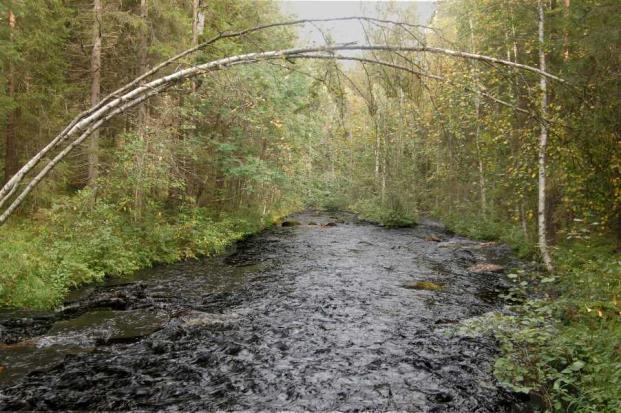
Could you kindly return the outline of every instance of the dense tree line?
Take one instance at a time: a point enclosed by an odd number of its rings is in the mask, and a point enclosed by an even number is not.
[[[366,64],[341,83],[342,90],[334,95],[334,106],[345,106],[344,113],[334,111],[335,138],[330,153],[342,155],[335,162],[338,177],[334,179],[346,199],[377,206],[378,213],[398,215],[432,214],[448,219],[467,216],[479,222],[512,224],[506,230],[529,246],[537,245],[538,177],[539,146],[542,127],[548,133],[546,207],[548,239],[553,245],[569,238],[602,233],[621,235],[621,151],[619,91],[619,36],[620,4],[615,1],[541,2],[545,26],[542,43],[539,38],[539,13],[537,1],[449,1],[440,5],[433,23],[437,31],[418,35],[431,44],[475,52],[537,67],[542,53],[548,70],[568,80],[566,84],[550,81],[546,87],[547,107],[542,111],[541,77],[515,70],[506,70],[484,63],[410,54],[373,56],[444,78],[439,80],[413,76],[402,70]],[[377,30],[374,35],[398,44],[412,41],[411,33]],[[489,95],[505,103],[489,99]]]
[[[395,44],[422,41],[541,67],[566,79],[567,83],[543,82],[541,76],[477,62],[406,53],[386,55],[368,54],[367,58],[383,58],[399,68],[365,64],[353,72],[333,74],[335,86],[330,91],[332,113],[328,144],[323,150],[323,174],[317,176],[319,186],[335,206],[347,206],[389,226],[408,225],[418,216],[438,216],[458,232],[485,239],[508,241],[521,254],[543,264],[541,240],[546,240],[552,274],[541,275],[518,272],[510,274],[515,286],[507,296],[520,302],[512,315],[490,314],[475,322],[479,330],[492,331],[501,342],[505,354],[495,364],[496,375],[515,390],[540,400],[541,411],[615,412],[621,410],[621,358],[617,347],[621,334],[621,263],[619,259],[621,240],[621,112],[620,99],[621,3],[615,0],[548,1],[458,0],[440,4],[430,31],[416,33],[369,28],[370,36],[388,39]],[[523,295],[534,290],[536,298],[525,299]],[[426,74],[414,76],[401,68]]]
[[[155,261],[168,261],[219,250],[234,239],[300,207],[303,191],[298,182],[308,178],[312,149],[321,134],[321,114],[317,114],[319,99],[308,76],[283,69],[280,64],[268,64],[220,73],[176,85],[168,94],[157,96],[104,125],[64,161],[29,198],[3,232],[2,271],[0,293],[5,304],[47,306],[57,302],[69,287],[101,278],[106,274],[126,274]],[[275,3],[217,1],[75,1],[16,1],[2,3],[2,28],[0,112],[3,150],[2,162],[5,180],[61,131],[71,118],[166,58],[223,32],[283,20]],[[295,37],[289,28],[276,28],[267,33],[258,32],[221,41],[167,68],[168,72],[237,53],[290,47]]]
[[[289,212],[307,206],[350,209],[386,226],[410,225],[423,216],[437,216],[458,232],[485,239],[503,239],[549,272],[542,276],[511,274],[524,305],[514,316],[485,321],[499,336],[507,353],[497,364],[497,375],[518,391],[538,390],[546,406],[560,411],[572,405],[579,411],[615,411],[619,406],[619,328],[621,283],[618,256],[621,238],[621,6],[618,0],[458,0],[441,2],[428,27],[393,23],[417,21],[415,3],[406,11],[386,3],[381,20],[362,20],[369,45],[385,45],[351,57],[338,50],[365,45],[337,45],[326,35],[330,50],[290,55],[211,72],[175,84],[104,123],[43,180],[0,231],[0,304],[10,306],[43,308],[58,305],[69,289],[111,275],[125,275],[150,265],[219,252],[235,240],[277,221]],[[285,20],[275,3],[265,1],[189,0],[8,0],[0,3],[0,160],[4,182],[54,138],[74,117],[169,57],[224,33]],[[158,76],[244,53],[286,49],[295,45],[295,32],[287,25],[225,37],[162,68]],[[521,287],[553,285],[539,293],[541,300],[525,300]],[[346,67],[338,59],[354,60]],[[58,148],[44,156],[49,161]]]

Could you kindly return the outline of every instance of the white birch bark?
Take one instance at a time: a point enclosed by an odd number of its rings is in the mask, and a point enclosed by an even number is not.
[[[552,271],[553,267],[548,245],[547,240],[546,201],[546,182],[548,127],[547,122],[541,122],[540,129],[538,164],[538,239],[540,252],[545,266],[548,271]],[[538,27],[539,49],[539,57],[540,71],[545,73],[546,69],[545,42],[544,19],[544,9],[542,0],[538,0]],[[547,79],[543,74],[540,78],[540,87],[541,97],[540,108],[542,117],[547,117]]]
[[[424,46],[389,46],[385,45],[367,46],[337,45],[329,45],[318,47],[295,48],[245,54],[219,59],[196,66],[180,70],[168,75],[160,77],[120,94],[114,93],[110,95],[94,107],[75,118],[55,139],[26,163],[0,190],[0,206],[7,202],[16,190],[17,186],[30,170],[51,150],[69,138],[82,135],[85,131],[93,132],[91,125],[98,123],[102,119],[107,119],[110,113],[123,113],[116,110],[146,95],[152,96],[151,91],[155,90],[159,93],[179,82],[213,71],[221,70],[228,67],[241,64],[252,64],[261,61],[296,57],[311,53],[352,50],[401,51],[439,54],[466,59],[483,61],[517,68],[539,74],[544,78],[554,79],[560,82],[566,81],[539,68],[482,55],[446,49],[435,48]],[[0,225],[4,223],[9,214],[3,213],[0,217]],[[23,196],[19,195],[15,200],[23,200]],[[177,56],[186,55],[184,51]],[[127,90],[124,86],[121,90]]]

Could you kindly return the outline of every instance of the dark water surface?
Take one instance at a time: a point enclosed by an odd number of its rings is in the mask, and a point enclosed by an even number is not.
[[[493,339],[446,334],[460,321],[499,308],[497,292],[507,287],[501,274],[472,274],[467,268],[480,262],[515,265],[506,246],[488,245],[449,235],[432,222],[412,229],[387,229],[357,221],[353,216],[307,212],[293,217],[303,225],[269,230],[239,243],[235,252],[227,256],[158,267],[143,272],[129,280],[111,280],[105,285],[77,291],[61,310],[51,313],[1,312],[0,318],[0,379],[0,410],[310,410],[314,411],[399,410],[430,412],[510,412],[514,397],[499,387],[491,372],[497,349]],[[416,281],[433,281],[445,287],[441,292],[404,288]],[[337,226],[308,225],[333,221]],[[430,240],[432,233],[440,242]]]

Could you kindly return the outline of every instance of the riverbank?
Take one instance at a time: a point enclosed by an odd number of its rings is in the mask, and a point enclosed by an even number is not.
[[[472,271],[474,264],[493,263],[519,268],[509,249],[501,245],[477,242],[447,233],[436,226],[390,229],[368,224],[347,213],[304,212],[290,217],[291,226],[277,226],[242,240],[229,255],[158,266],[130,279],[108,279],[105,284],[84,290],[57,312],[0,319],[0,330],[12,335],[12,344],[0,347],[5,382],[0,374],[0,410],[247,410],[354,411],[365,410],[485,412],[509,412],[517,400],[493,378],[493,361],[498,352],[497,343],[490,335],[467,336],[450,334],[462,321],[504,306],[498,294],[506,289],[506,279],[497,273]],[[441,288],[419,288],[433,283]]]
[[[555,246],[552,251],[556,269],[553,275],[535,271],[511,273],[512,287],[504,297],[514,303],[510,308],[511,315],[496,312],[468,321],[466,329],[473,329],[479,334],[483,332],[492,333],[501,343],[502,355],[495,361],[495,376],[509,388],[530,398],[532,404],[544,411],[586,413],[621,412],[621,298],[621,257],[617,250],[614,237],[595,233],[584,233],[578,237]],[[460,215],[459,217],[441,216],[449,229],[459,234],[481,240],[500,240],[509,244],[520,257],[532,258],[536,256],[535,245],[524,237],[523,229],[509,223],[481,219],[476,216]],[[405,216],[398,219],[403,222],[413,221],[414,217]],[[393,216],[387,224],[395,222]]]
[[[121,206],[92,200],[87,190],[62,202],[58,202],[53,209],[41,211],[34,217],[18,217],[4,227],[0,234],[0,307],[49,309],[59,305],[70,290],[91,283],[101,283],[106,276],[125,276],[158,263],[171,263],[186,259],[217,254],[223,251],[234,242],[273,224],[283,215],[290,213],[289,209],[263,216],[249,211],[240,211],[234,214],[217,214],[205,208],[191,207],[146,209],[139,220]]]
[[[492,330],[502,343],[503,356],[497,360],[495,367],[497,377],[513,389],[529,394],[551,411],[594,412],[606,412],[615,413],[621,411],[621,279],[621,259],[614,251],[614,244],[605,239],[598,239],[587,242],[569,243],[556,249],[554,256],[557,269],[554,274],[516,274],[514,292],[526,291],[531,298],[513,308],[514,316],[499,316],[484,321],[488,329]]]

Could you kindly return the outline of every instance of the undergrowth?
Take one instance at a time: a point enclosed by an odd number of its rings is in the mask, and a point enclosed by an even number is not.
[[[405,208],[397,203],[383,203],[378,199],[370,199],[368,200],[361,200],[353,204],[349,209],[356,213],[362,218],[370,222],[376,223],[388,228],[412,227],[416,222],[414,216],[414,212],[406,210]]]
[[[43,210],[33,217],[16,219],[4,228],[0,235],[0,306],[9,307],[47,309],[59,305],[69,290],[84,284],[102,281],[106,275],[123,276],[157,263],[169,263],[189,258],[220,253],[235,241],[272,223],[278,217],[270,216],[263,217],[248,215],[216,215],[207,209],[193,206],[175,208],[173,212],[162,208],[147,209],[139,220],[118,205],[95,200],[87,189],[76,195],[57,202],[52,209]]]
[[[511,315],[492,313],[471,321],[466,327],[493,332],[500,342],[503,354],[495,363],[495,373],[498,379],[514,391],[534,394],[542,401],[540,410],[554,412],[621,412],[621,257],[613,252],[613,245],[603,238],[596,241],[573,243],[558,247],[555,253],[556,272],[554,276],[536,274],[516,273],[508,275],[516,282],[512,294],[522,294],[524,289],[529,288],[531,296],[538,296],[514,307]]]
[[[440,217],[450,230],[456,233],[476,239],[490,241],[495,241],[499,240],[506,243],[511,246],[517,255],[521,258],[531,258],[537,255],[536,247],[534,240],[535,234],[533,229],[528,228],[526,233],[516,225],[508,225],[505,217],[495,217],[490,213],[483,216],[480,214],[463,211],[458,214],[440,214]]]

